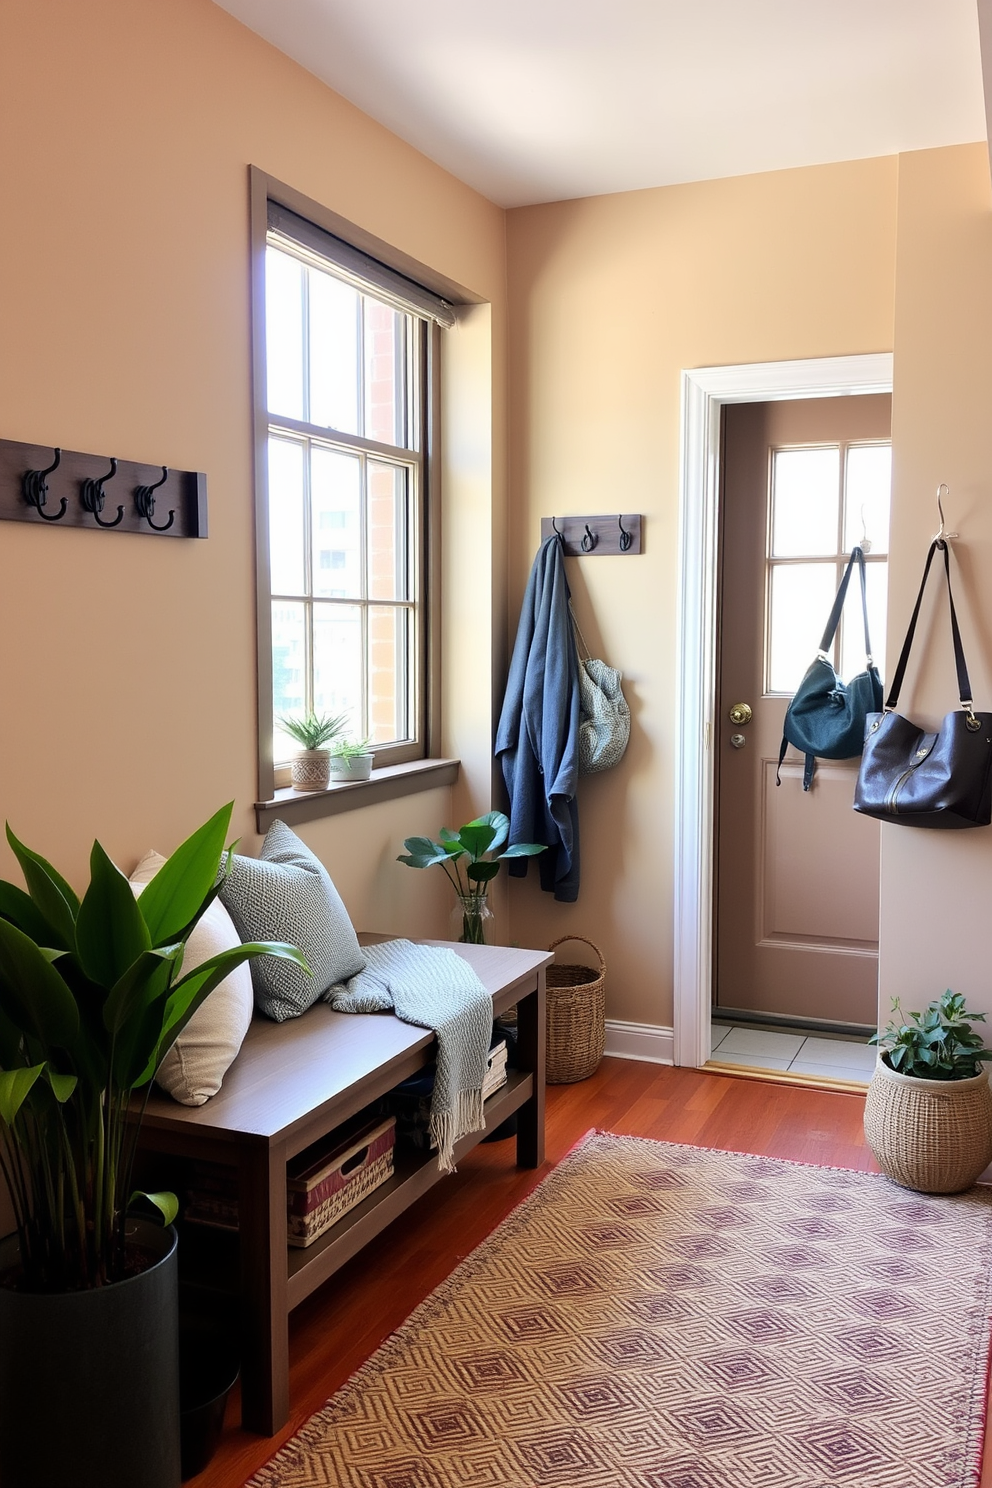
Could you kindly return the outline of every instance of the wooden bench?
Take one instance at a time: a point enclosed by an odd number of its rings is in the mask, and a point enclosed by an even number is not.
[[[397,1151],[395,1175],[305,1249],[288,1247],[286,1164],[293,1157],[424,1066],[434,1057],[434,1033],[402,1022],[392,1014],[356,1015],[336,1013],[320,1002],[301,1017],[280,1024],[256,1017],[219,1093],[201,1107],[185,1107],[157,1093],[149,1099],[141,1133],[141,1151],[233,1165],[238,1175],[240,1233],[237,1238],[200,1232],[200,1249],[214,1252],[216,1274],[235,1269],[242,1322],[242,1421],[247,1428],[271,1436],[289,1419],[288,1313],[440,1179],[435,1156]],[[456,1161],[514,1112],[518,1113],[517,1164],[534,1168],[544,1161],[545,971],[550,953],[512,948],[451,944],[475,969],[492,996],[494,1015],[518,1005],[518,1069],[509,1071],[507,1083],[486,1102],[486,1130],[466,1137],[455,1147]],[[187,1225],[179,1250],[198,1247]]]

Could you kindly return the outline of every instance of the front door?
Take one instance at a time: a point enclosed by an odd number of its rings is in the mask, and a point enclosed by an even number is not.
[[[872,650],[881,671],[884,660],[890,461],[890,396],[872,395],[731,405],[724,409],[720,638],[718,662],[717,789],[718,801],[715,1006],[723,1018],[738,1010],[874,1027],[877,1016],[879,823],[854,813],[852,806],[858,761],[818,761],[811,791],[803,792],[803,757],[791,747],[775,784],[785,708],[814,657],[851,547],[866,537]],[[831,660],[846,680],[866,667],[859,587],[855,574]]]

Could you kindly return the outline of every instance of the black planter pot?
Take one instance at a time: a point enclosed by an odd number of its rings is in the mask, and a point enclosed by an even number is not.
[[[21,1293],[0,1285],[0,1483],[5,1488],[180,1488],[178,1314],[176,1231],[134,1221],[134,1240],[159,1258],[146,1271],[113,1285],[91,1291],[51,1295]],[[0,1241],[0,1276],[17,1265],[16,1236]]]

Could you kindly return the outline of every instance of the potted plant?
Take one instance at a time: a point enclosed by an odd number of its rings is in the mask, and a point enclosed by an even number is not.
[[[870,1041],[879,1045],[879,1056],[867,1096],[864,1121],[866,1140],[883,1172],[905,1187],[928,1193],[955,1193],[970,1187],[992,1160],[992,1093],[984,1064],[992,1054],[971,1024],[985,1021],[986,1014],[967,1011],[964,997],[949,990],[923,1010],[903,1017],[898,998],[893,1000],[893,1019]]]
[[[179,1482],[178,1315],[173,1194],[134,1195],[131,1175],[144,1096],[174,1039],[217,984],[239,963],[265,953],[305,963],[299,950],[284,944],[251,943],[217,954],[185,974],[182,957],[188,936],[218,892],[232,850],[224,848],[232,810],[228,804],[175,851],[138,898],[98,842],[92,846],[90,884],[81,898],[46,860],[23,845],[7,827],[7,839],[26,877],[27,892],[0,880],[0,1168],[12,1198],[17,1232],[0,1244],[0,1481],[9,1488],[176,1488]],[[160,1223],[137,1222],[130,1212],[139,1201]]]
[[[343,781],[369,780],[375,755],[368,748],[369,738],[359,740],[338,739],[332,744],[330,752],[330,778]]]
[[[490,882],[495,878],[504,859],[536,855],[546,849],[542,844],[520,843],[509,846],[502,852],[497,851],[508,838],[509,820],[502,812],[491,812],[461,827],[457,833],[442,827],[438,841],[424,837],[412,837],[404,841],[405,853],[396,860],[417,869],[440,865],[455,890],[456,902],[452,918],[453,938],[464,943],[486,944],[491,938],[492,914],[487,895]],[[464,862],[464,879],[461,866]]]
[[[336,717],[308,712],[302,717],[282,716],[279,720],[279,726],[303,747],[292,761],[292,788],[296,791],[313,791],[327,789],[330,777],[330,752],[327,746],[339,735],[347,720],[346,713]]]

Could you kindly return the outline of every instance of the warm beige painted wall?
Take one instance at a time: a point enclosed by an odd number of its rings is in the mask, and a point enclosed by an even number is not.
[[[992,710],[992,192],[985,144],[909,154],[900,158],[893,415],[894,495],[889,626],[889,667],[894,663],[915,597],[926,549],[938,526],[934,493],[941,480],[951,487],[945,508],[950,526],[962,535],[953,548],[955,595],[977,708]],[[945,833],[882,826],[880,1010],[887,1020],[891,996],[900,995],[906,1008],[919,1008],[949,986],[965,994],[974,1008],[992,1013],[989,936],[992,900],[992,829]],[[900,711],[931,726],[958,703],[945,601],[922,625],[925,641],[899,702]]]
[[[504,647],[503,580],[493,548],[504,521],[505,267],[503,213],[366,117],[207,0],[31,0],[0,0],[0,179],[6,226],[0,238],[0,435],[208,472],[210,538],[186,543],[3,523],[0,532],[0,669],[5,697],[0,746],[0,813],[79,883],[94,833],[126,867],[152,843],[167,851],[222,801],[236,799],[235,830],[254,848],[255,695],[247,166],[258,166],[479,295],[492,306],[472,313],[453,360],[472,385],[462,402],[488,435],[454,463],[452,489],[471,479],[474,508],[445,534],[449,565],[468,542],[485,578],[478,597],[476,664],[488,675],[490,650]],[[403,836],[436,828],[451,814],[448,790],[315,823],[302,833],[331,867],[356,921],[381,929],[441,932],[448,922],[445,884],[394,864]],[[487,809],[492,708],[461,705],[455,688],[445,722],[447,747],[464,754],[469,767],[461,804]]]
[[[622,669],[633,718],[631,745],[618,770],[583,781],[580,800],[582,889],[576,906],[558,905],[532,881],[512,884],[512,939],[542,945],[571,930],[591,936],[606,953],[608,1017],[656,1025],[671,1025],[676,571],[680,373],[682,368],[887,350],[892,347],[897,173],[894,157],[526,208],[508,213],[510,320],[510,609],[514,624],[543,515],[628,511],[644,512],[646,552],[641,557],[568,560],[578,619],[593,650]]]

